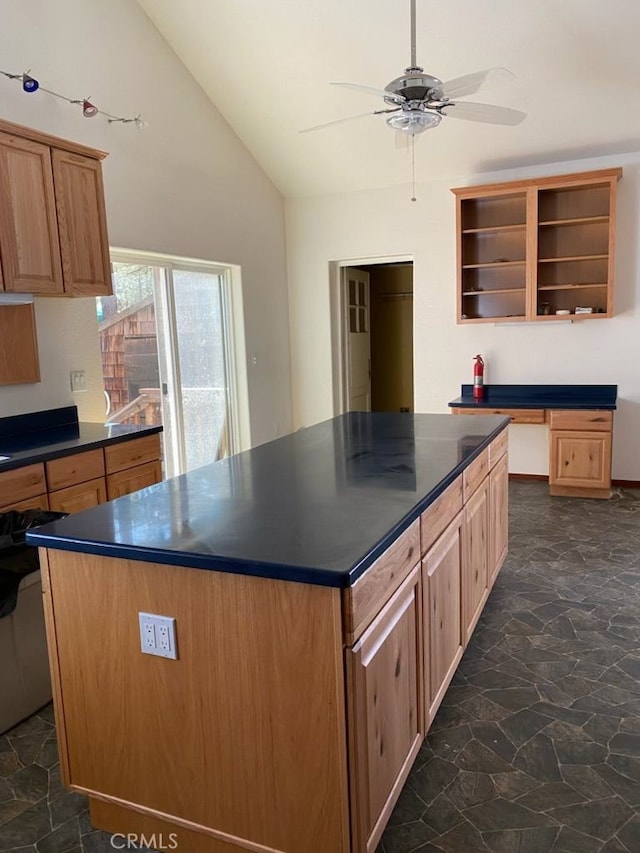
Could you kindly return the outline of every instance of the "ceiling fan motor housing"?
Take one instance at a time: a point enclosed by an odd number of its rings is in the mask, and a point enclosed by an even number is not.
[[[439,89],[443,86],[443,82],[437,78],[425,73],[421,67],[405,69],[404,74],[393,80],[385,86],[385,91],[389,92],[391,96],[400,96],[408,101],[415,101],[438,100]],[[392,97],[386,101],[392,104],[397,103]]]

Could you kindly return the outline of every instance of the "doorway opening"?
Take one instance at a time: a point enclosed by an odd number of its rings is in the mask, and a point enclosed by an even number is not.
[[[377,411],[414,412],[413,331],[414,326],[413,283],[413,259],[404,258],[399,260],[340,263],[337,267],[337,309],[334,313],[334,325],[337,320],[339,334],[334,334],[334,383],[338,392],[335,396],[336,412],[353,411]]]

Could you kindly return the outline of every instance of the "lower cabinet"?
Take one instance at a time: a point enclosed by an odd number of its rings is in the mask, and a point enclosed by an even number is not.
[[[490,531],[489,524],[490,519],[489,506],[489,478],[487,476],[465,504],[464,515],[463,533],[462,588],[462,611],[464,644],[468,642],[481,613],[488,594],[489,575],[488,571]]]
[[[461,511],[455,519],[426,554],[422,562],[423,628],[425,641],[424,668],[424,678],[426,701],[426,728],[430,724],[454,674],[463,652],[463,638],[461,620],[462,527],[464,515]]]
[[[0,473],[0,511],[38,509],[70,513],[81,511],[156,483],[162,480],[160,438],[157,434],[132,439],[112,445],[25,466]]]
[[[124,495],[128,494],[159,482],[162,478],[160,461],[154,461],[115,473],[107,476],[107,500],[113,500]]]
[[[104,478],[100,478],[70,486],[64,489],[49,493],[49,508],[54,511],[70,513],[78,512],[90,508],[106,501],[107,495]]]
[[[490,471],[489,480],[490,512],[489,588],[491,588],[506,558],[508,545],[508,491],[509,487],[508,470],[508,457],[506,452]]]
[[[370,852],[374,851],[424,737],[422,702],[422,645],[420,583],[420,566],[417,565],[353,647],[346,651],[348,696],[349,742],[351,777],[352,820],[355,841],[353,850]]]
[[[611,476],[611,458],[612,432],[559,430],[551,429],[549,477],[551,495],[596,497],[610,498]]]
[[[154,434],[106,447],[104,451],[108,500],[112,500],[159,482],[162,478],[160,459],[161,455],[159,434]]]

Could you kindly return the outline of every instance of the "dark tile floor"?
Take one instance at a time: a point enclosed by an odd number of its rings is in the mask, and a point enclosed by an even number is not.
[[[514,481],[511,485],[510,553],[458,671],[420,753],[381,842],[380,853],[640,853],[640,491],[617,491],[611,501],[587,501],[550,498],[545,484]],[[91,829],[83,797],[65,790],[60,784],[51,707],[0,737],[0,851],[16,853],[114,853],[108,835]]]
[[[640,491],[618,490],[610,501],[550,498],[544,484],[518,481],[511,484],[510,539],[509,555],[464,657],[418,757],[378,849],[382,853],[640,853]]]

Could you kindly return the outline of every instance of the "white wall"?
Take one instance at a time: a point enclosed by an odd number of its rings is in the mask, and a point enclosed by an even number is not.
[[[239,264],[242,269],[252,440],[257,444],[291,428],[291,405],[283,199],[133,0],[32,0],[28,3],[8,0],[0,5],[0,69],[15,73],[30,70],[42,85],[69,96],[90,97],[100,107],[119,116],[141,113],[149,126],[143,131],[129,125],[108,124],[104,118],[83,119],[80,109],[41,93],[23,94],[20,84],[0,76],[0,117],[109,151],[103,166],[110,245]],[[104,408],[94,299],[40,299],[35,302],[42,377],[41,383],[0,389],[0,416],[77,403],[83,420],[103,420]],[[73,396],[68,385],[70,369],[85,369],[90,390]]]
[[[640,173],[640,153],[471,176],[419,186],[418,201],[411,203],[409,186],[355,194],[288,200],[286,205],[293,384],[295,427],[312,424],[333,414],[329,262],[398,255],[414,257],[415,355],[415,407],[417,412],[447,412],[447,402],[460,394],[460,384],[472,382],[472,358],[480,351],[488,363],[486,381],[490,383],[611,383],[619,385],[619,407],[614,419],[613,477],[640,481],[640,454],[636,451],[640,424],[640,350],[638,204]],[[619,186],[615,306],[617,316],[612,319],[569,324],[548,323],[456,325],[455,201],[449,187],[605,168],[622,165],[625,171]],[[523,473],[547,473],[547,437],[544,427],[511,426],[511,470]],[[429,156],[425,147],[419,156]]]

